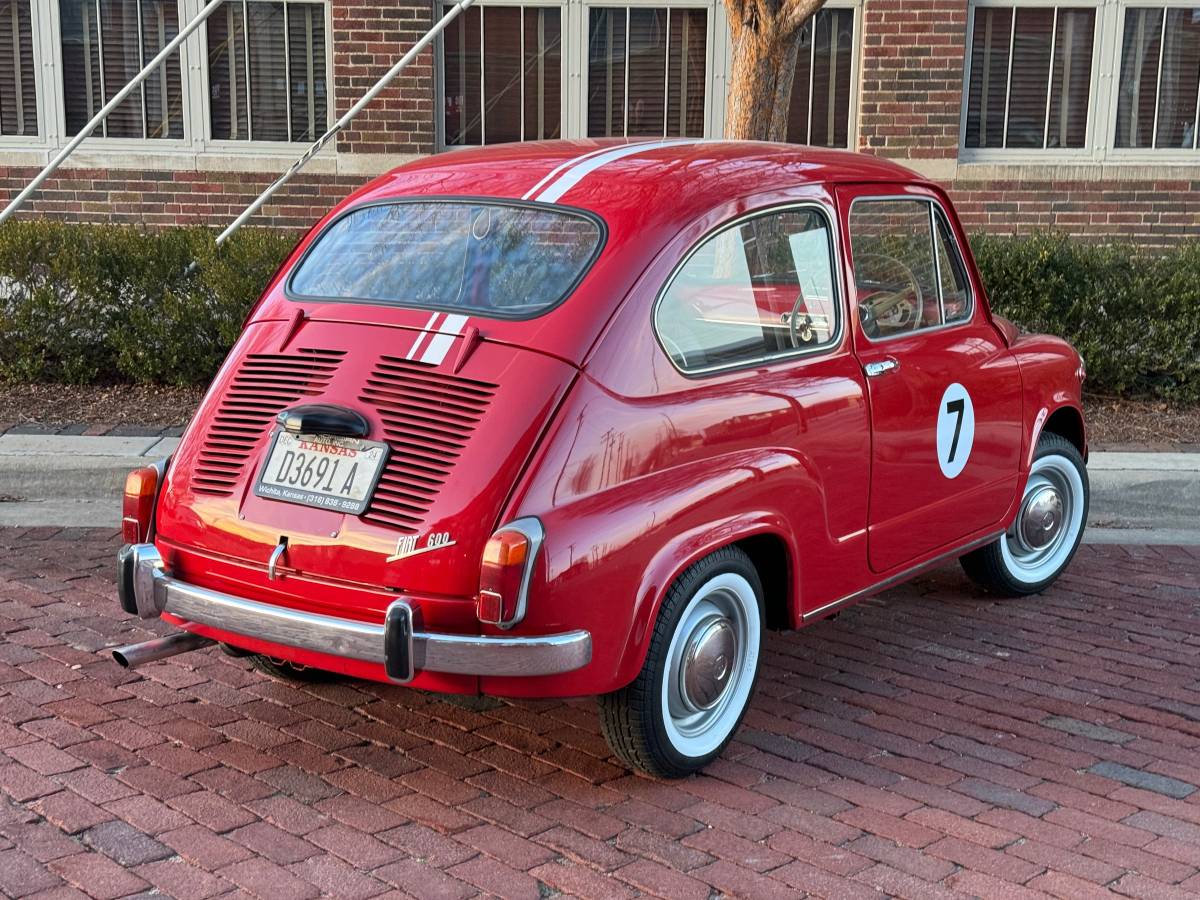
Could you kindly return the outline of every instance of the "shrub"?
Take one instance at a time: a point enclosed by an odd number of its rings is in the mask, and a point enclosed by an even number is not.
[[[209,381],[236,338],[245,315],[293,244],[294,236],[270,229],[244,229],[218,250],[212,231],[198,227],[147,232],[130,226],[76,225],[42,221],[13,221],[0,228],[0,380],[194,384]],[[1048,234],[1025,237],[976,236],[971,243],[994,309],[1027,330],[1055,333],[1071,341],[1086,358],[1091,391],[1147,395],[1190,401],[1200,400],[1200,241],[1185,242],[1163,254],[1126,245],[1098,245]],[[185,274],[193,260],[201,264],[193,274]]]
[[[212,231],[204,228],[182,228],[148,232],[127,226],[67,224],[41,221],[13,221],[0,228],[0,378],[25,381],[94,382],[204,383],[212,377],[238,332],[248,310],[295,241],[291,235],[256,228],[239,232],[218,251]],[[200,262],[199,268],[188,274],[191,262]]]
[[[1088,370],[1088,390],[1099,393],[1145,395],[1185,401],[1200,401],[1200,242],[1184,241],[1166,253],[1123,244],[1100,245],[1051,234],[1012,238],[976,236],[971,244],[994,311],[1011,319],[1024,330],[1054,333],[1068,339],[1084,357]]]

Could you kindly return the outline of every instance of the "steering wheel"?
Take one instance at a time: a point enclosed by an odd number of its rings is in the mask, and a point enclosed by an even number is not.
[[[883,254],[864,254],[855,261],[856,282],[861,292],[865,283],[875,282],[892,285],[898,283],[905,284],[901,290],[879,290],[870,296],[868,305],[860,302],[859,313],[864,330],[871,336],[877,336],[881,330],[891,334],[913,330],[918,327],[923,317],[924,297],[919,281],[911,269],[897,258]],[[870,271],[870,279],[864,278],[862,273]]]
[[[817,338],[813,329],[812,318],[806,313],[801,316],[800,309],[804,302],[803,290],[798,288],[796,300],[789,314],[785,314],[789,330],[789,337],[793,348],[799,348],[816,342]]]

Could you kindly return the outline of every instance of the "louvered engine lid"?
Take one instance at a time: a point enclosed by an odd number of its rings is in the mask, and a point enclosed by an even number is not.
[[[160,537],[190,550],[244,560],[262,568],[281,537],[288,537],[287,563],[298,575],[466,595],[476,591],[482,545],[498,523],[523,468],[576,373],[570,365],[533,351],[482,340],[461,369],[455,372],[453,347],[438,364],[405,357],[415,332],[384,326],[308,321],[285,343],[288,322],[261,323],[248,328],[201,406],[170,467],[157,517]],[[387,460],[365,509],[357,516],[257,495],[253,487],[270,449],[278,412],[295,404],[332,404],[362,416],[370,427],[366,440],[387,444]],[[426,546],[431,535],[448,542],[444,548],[409,559],[395,558],[402,539]]]

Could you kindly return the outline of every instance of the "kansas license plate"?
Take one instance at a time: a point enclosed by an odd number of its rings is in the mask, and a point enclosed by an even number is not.
[[[366,509],[385,462],[388,448],[384,443],[359,439],[321,435],[297,435],[281,430],[276,432],[255,486],[257,496],[357,515]]]

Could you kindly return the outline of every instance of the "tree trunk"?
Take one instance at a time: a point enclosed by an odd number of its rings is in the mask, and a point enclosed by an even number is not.
[[[731,25],[733,62],[727,97],[725,138],[780,141],[786,140],[792,88],[801,36],[801,26],[822,6],[823,0],[726,0]]]

